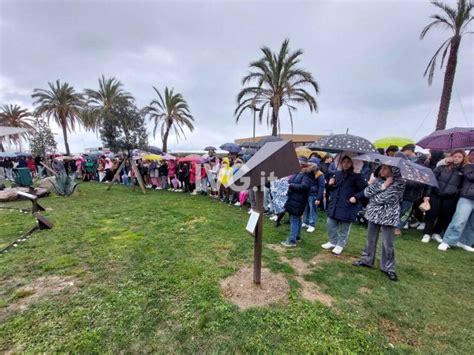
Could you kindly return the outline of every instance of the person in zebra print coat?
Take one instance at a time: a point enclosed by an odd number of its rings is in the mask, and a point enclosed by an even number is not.
[[[394,242],[395,230],[400,220],[400,204],[402,200],[406,182],[402,179],[399,168],[383,165],[380,170],[378,178],[373,177],[364,191],[365,197],[369,199],[365,216],[368,221],[368,233],[366,247],[360,260],[354,263],[355,266],[361,266],[372,267],[374,264],[379,234],[382,232],[383,238],[380,265],[381,271],[385,273],[390,280],[397,282],[398,278],[395,272],[395,259]]]

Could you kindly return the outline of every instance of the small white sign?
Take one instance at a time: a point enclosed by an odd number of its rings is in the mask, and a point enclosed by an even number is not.
[[[250,234],[255,235],[255,231],[259,218],[260,214],[254,211],[251,212],[253,213],[251,213],[247,224],[246,229]]]

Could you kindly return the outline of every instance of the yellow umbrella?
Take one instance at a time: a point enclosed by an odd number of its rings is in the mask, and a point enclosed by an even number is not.
[[[156,161],[163,160],[163,159],[161,155],[153,154],[146,154],[142,156],[142,159],[147,160],[153,161],[156,160]]]
[[[308,148],[304,146],[300,146],[295,149],[297,156],[302,156],[307,158],[311,157],[310,156],[313,152]]]

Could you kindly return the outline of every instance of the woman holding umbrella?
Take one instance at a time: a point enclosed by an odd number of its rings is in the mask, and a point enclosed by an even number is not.
[[[402,199],[405,186],[405,182],[401,176],[400,169],[386,165],[382,165],[379,174],[379,178],[372,177],[364,191],[365,197],[369,199],[365,216],[368,221],[368,227],[367,244],[361,259],[354,263],[355,266],[361,266],[372,267],[375,259],[378,238],[381,231],[383,236],[382,253],[380,263],[380,268],[392,282],[398,280],[395,270],[395,257],[393,240],[395,235],[395,229],[400,220],[400,203]]]
[[[430,206],[430,210],[426,212],[424,235],[421,242],[428,243],[431,238],[435,240],[439,243],[442,243],[441,233],[447,228],[455,212],[463,180],[463,175],[462,171],[464,160],[467,154],[462,150],[454,150],[445,161],[447,165],[441,165],[433,170],[440,188],[428,189],[424,198],[424,202],[429,202]]]
[[[333,253],[337,255],[341,254],[346,244],[350,231],[351,224],[356,220],[357,214],[361,207],[360,201],[363,196],[363,191],[367,185],[360,172],[363,164],[359,160],[354,167],[354,162],[349,155],[344,154],[339,163],[340,156],[338,156],[336,164],[339,170],[335,174],[328,182],[328,190],[330,194],[327,223],[329,242],[320,246],[327,250],[332,249]]]

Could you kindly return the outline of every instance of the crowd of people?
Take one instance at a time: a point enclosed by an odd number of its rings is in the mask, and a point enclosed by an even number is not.
[[[356,222],[367,224],[367,244],[360,259],[353,265],[373,267],[379,233],[383,235],[381,263],[380,267],[391,280],[396,280],[394,238],[408,228],[416,228],[423,231],[422,242],[427,243],[433,240],[439,243],[438,250],[445,251],[452,247],[459,247],[470,252],[474,252],[474,151],[455,150],[449,153],[431,151],[428,155],[416,153],[414,145],[409,144],[400,149],[395,146],[380,150],[381,154],[402,158],[432,169],[440,187],[435,188],[416,182],[403,179],[397,167],[364,162],[354,159],[355,154],[322,155],[316,152],[309,157],[299,156],[301,171],[294,175],[267,182],[264,188],[264,214],[280,226],[285,215],[289,215],[290,231],[289,237],[281,243],[286,247],[296,247],[301,240],[303,227],[310,234],[317,228],[318,211],[326,211],[328,242],[320,246],[337,255],[341,254],[349,240],[351,225]],[[217,157],[213,150],[205,156],[154,160],[136,159],[136,166],[146,187],[184,193],[209,195],[223,203],[249,207],[249,213],[256,208],[255,193],[253,189],[236,192],[226,185],[250,157],[233,154],[223,157]],[[95,157],[80,156],[75,159],[52,159],[51,168],[57,172],[64,172],[84,181],[95,181],[101,183],[117,182],[125,185],[138,184],[137,176],[128,159],[123,163],[124,157],[103,155]],[[42,177],[46,175],[41,158],[21,157],[17,159],[0,159],[0,172],[13,181],[12,169],[23,167],[29,169],[34,176]]]

